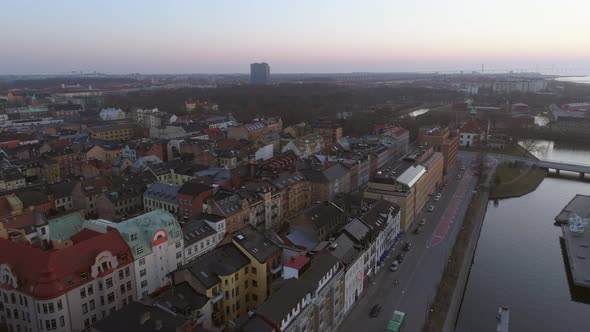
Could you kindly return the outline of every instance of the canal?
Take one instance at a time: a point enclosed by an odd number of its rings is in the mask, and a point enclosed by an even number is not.
[[[536,191],[522,197],[503,200],[489,203],[459,317],[456,331],[465,332],[475,331],[480,332],[495,331],[496,323],[495,313],[498,306],[510,306],[510,331],[564,331],[573,332],[590,330],[590,291],[572,285],[560,241],[561,230],[553,224],[554,218],[575,194],[590,194],[590,184],[572,179],[558,178],[546,178]],[[571,146],[544,141],[539,143],[545,148],[538,158],[589,164],[590,160],[590,147]]]

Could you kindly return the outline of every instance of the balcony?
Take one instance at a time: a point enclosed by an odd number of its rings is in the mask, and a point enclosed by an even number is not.
[[[283,266],[282,264],[278,264],[276,267],[272,267],[271,269],[271,273],[273,274],[277,274],[278,272],[282,271]]]
[[[211,303],[214,304],[218,302],[222,299],[223,299],[223,293],[221,293],[215,296],[211,299]]]

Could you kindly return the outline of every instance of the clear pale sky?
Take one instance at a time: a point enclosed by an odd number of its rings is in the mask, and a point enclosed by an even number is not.
[[[140,1],[125,0],[51,1],[7,0],[0,7],[0,74],[52,74],[83,70],[110,73],[244,73],[249,71],[249,62],[267,61],[274,73],[381,71],[379,72],[479,69],[484,62],[488,69],[546,69],[554,66],[571,70],[590,67],[590,0],[366,0],[360,1],[337,0],[283,1],[244,0]]]

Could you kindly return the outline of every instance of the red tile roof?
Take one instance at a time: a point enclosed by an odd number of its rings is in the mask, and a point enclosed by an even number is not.
[[[87,231],[78,237],[81,241],[68,248],[45,251],[39,248],[26,244],[0,239],[0,264],[7,264],[18,279],[18,288],[38,299],[47,299],[54,298],[91,280],[91,268],[98,254],[105,251],[109,251],[118,258],[119,266],[123,266],[132,263],[132,254],[125,241],[117,231],[112,230],[105,233],[92,236]],[[87,272],[87,280],[81,280],[79,275],[83,272]],[[126,254],[126,260],[121,259]]]
[[[291,257],[291,259],[286,265],[285,263],[285,267],[289,267],[294,269],[299,270],[305,266],[310,260],[311,259],[305,256],[294,256],[296,257]]]
[[[479,133],[483,131],[477,118],[470,118],[461,128],[461,132],[475,133]]]

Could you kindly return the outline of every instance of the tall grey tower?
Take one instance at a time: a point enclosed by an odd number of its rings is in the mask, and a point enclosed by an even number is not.
[[[251,75],[251,84],[262,85],[268,85],[270,82],[270,66],[266,63],[253,63],[250,65]]]

